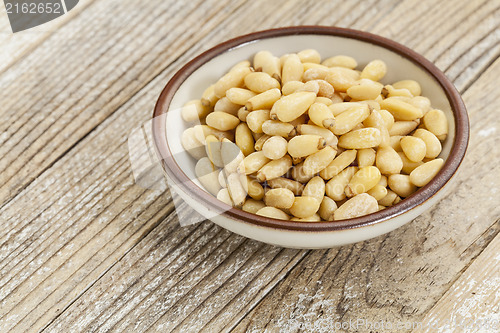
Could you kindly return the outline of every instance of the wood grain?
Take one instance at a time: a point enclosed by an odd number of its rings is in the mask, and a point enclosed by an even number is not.
[[[301,7],[290,1],[215,2],[208,1],[181,6],[167,2],[97,1],[0,74],[1,121],[0,201],[5,200],[0,215],[0,263],[0,328],[22,331],[140,331],[149,330],[178,331],[296,331],[303,325],[360,317],[372,320],[421,320],[498,233],[498,195],[491,191],[498,187],[499,153],[494,143],[498,137],[498,122],[493,111],[499,108],[499,93],[494,84],[499,73],[497,25],[495,2],[480,1],[436,4],[430,1],[306,1]],[[370,241],[336,249],[317,251],[302,251],[272,247],[227,232],[208,222],[184,228],[179,227],[168,192],[145,190],[134,184],[127,156],[126,138],[132,129],[148,119],[159,92],[172,73],[199,52],[223,40],[250,31],[295,24],[318,24],[347,26],[379,33],[412,47],[448,71],[464,94],[472,124],[471,146],[454,191],[431,211],[395,232]],[[76,59],[52,63],[53,54],[76,55]],[[62,75],[64,66],[69,69],[70,76]]]

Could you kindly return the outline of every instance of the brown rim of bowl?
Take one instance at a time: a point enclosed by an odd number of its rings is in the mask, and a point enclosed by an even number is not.
[[[243,221],[258,226],[289,230],[313,232],[343,230],[367,226],[384,221],[402,214],[421,204],[439,191],[454,175],[464,157],[467,148],[469,136],[469,123],[466,108],[459,94],[453,85],[437,67],[421,55],[402,45],[389,39],[366,32],[343,28],[318,26],[297,26],[273,29],[256,32],[237,37],[217,45],[201,54],[186,64],[172,77],[163,90],[156,104],[153,115],[153,137],[156,151],[162,161],[162,166],[175,183],[180,185],[198,201],[210,209],[217,209],[230,218]],[[171,156],[167,141],[165,115],[176,91],[188,76],[212,58],[235,47],[252,41],[291,35],[329,35],[360,40],[386,48],[404,57],[418,65],[428,73],[441,85],[450,103],[454,117],[456,133],[452,149],[448,158],[443,167],[431,182],[397,204],[393,206],[371,214],[351,219],[329,222],[298,222],[281,220],[255,215],[236,208],[230,207],[201,189],[187,177],[180,167]]]

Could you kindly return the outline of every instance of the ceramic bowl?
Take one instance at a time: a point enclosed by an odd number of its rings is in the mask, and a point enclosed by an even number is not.
[[[220,44],[201,54],[188,63],[175,74],[165,87],[158,100],[153,115],[153,130],[154,144],[165,173],[176,185],[176,192],[191,206],[201,214],[222,227],[238,234],[267,243],[285,247],[302,248],[327,248],[366,240],[389,232],[416,218],[442,198],[450,187],[465,154],[468,142],[469,130],[468,116],[463,101],[453,85],[437,67],[417,53],[391,40],[365,32],[334,27],[300,26],[261,31],[238,37]],[[422,85],[422,94],[430,99],[433,107],[444,111],[449,121],[449,133],[440,156],[445,160],[444,166],[432,181],[396,205],[372,214],[342,221],[305,223],[272,219],[260,216],[227,206],[202,189],[194,174],[195,160],[184,151],[181,144],[181,134],[189,125],[185,124],[176,110],[189,100],[199,98],[206,87],[213,83],[235,64],[246,59],[251,60],[256,52],[267,49],[277,56],[309,48],[317,49],[324,58],[340,54],[352,56],[357,60],[360,68],[373,59],[382,59],[388,66],[388,71],[382,82],[389,83],[404,79],[414,79]]]

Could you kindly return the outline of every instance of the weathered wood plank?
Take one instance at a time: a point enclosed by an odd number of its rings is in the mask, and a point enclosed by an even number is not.
[[[422,326],[415,330],[414,333],[423,332],[442,332],[446,331],[461,332],[492,332],[500,330],[500,315],[497,308],[500,303],[500,235],[495,238],[481,254],[450,288],[443,297],[426,315],[422,322]]]

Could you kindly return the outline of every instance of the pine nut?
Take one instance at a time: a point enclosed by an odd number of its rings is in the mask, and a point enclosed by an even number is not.
[[[214,106],[218,99],[218,98],[215,94],[215,84],[212,84],[203,92],[201,100],[202,105],[211,108]]]
[[[418,124],[418,122],[414,121],[395,121],[394,123],[389,130],[390,137],[391,136],[403,136],[407,135],[417,128]]]
[[[341,55],[337,55],[339,56],[335,56],[325,59],[322,63],[322,65],[329,67],[343,67],[351,69],[355,69],[357,66],[357,61],[353,58],[349,56]]]
[[[433,160],[429,161],[415,168],[410,174],[410,181],[417,186],[421,187],[426,185],[428,183],[435,177],[442,167],[444,163],[444,160],[440,158]]]
[[[407,89],[403,88],[399,89],[396,88],[391,85],[385,85],[382,91],[382,94],[386,96],[387,98],[392,97],[401,97],[412,98],[413,96],[411,92]]]
[[[316,98],[316,94],[309,92],[296,92],[289,95],[283,97],[276,102],[274,104],[271,110],[271,112],[276,114],[278,119],[283,122],[289,122],[297,118],[306,112]]]
[[[254,72],[245,76],[244,81],[246,87],[252,91],[256,93],[262,93],[271,89],[280,88],[280,84],[277,80],[273,78],[268,74],[264,72]]]
[[[356,158],[357,150],[346,150],[340,154],[324,169],[320,173],[320,175],[323,179],[328,180],[332,178],[337,175],[351,164]]]
[[[327,221],[333,221],[334,219],[334,213],[337,208],[338,208],[336,202],[332,199],[327,196],[324,196],[320,205],[319,211],[318,212],[321,218]]]
[[[410,176],[401,174],[393,174],[388,177],[388,187],[398,195],[402,197],[407,197],[413,193],[417,190],[416,186],[410,181]]]
[[[411,136],[405,136],[400,140],[401,147],[403,151],[410,161],[415,162],[421,161],[425,157],[426,153],[426,147],[425,142],[421,139],[417,137]]]
[[[191,128],[186,129],[183,133],[181,137],[181,143],[184,149],[193,157],[198,160],[205,156],[206,156],[206,152],[204,144],[197,140],[195,131],[196,132],[195,128],[191,127]]]
[[[290,218],[286,213],[281,210],[274,207],[270,207],[269,206],[262,208],[255,213],[259,215],[266,217],[282,220],[289,220]]]
[[[408,159],[404,152],[398,152],[398,154],[400,157],[403,163],[403,165],[402,172],[406,174],[410,174],[415,168],[423,164],[425,162],[420,161],[416,162],[414,162]]]
[[[263,201],[251,199],[247,199],[243,205],[241,209],[247,212],[255,214],[261,209],[267,206],[265,204]]]
[[[247,191],[249,196],[253,199],[258,200],[262,200],[265,192],[263,186],[255,179],[249,176],[241,175],[240,174],[240,179],[241,183],[246,185],[245,188]]]
[[[303,157],[308,156],[316,152],[325,147],[326,143],[325,139],[320,136],[316,135],[299,135],[292,138],[288,143],[288,153],[293,157]]]
[[[352,98],[358,100],[372,100],[379,96],[383,87],[379,84],[370,80],[361,79],[360,84],[354,85],[347,89],[347,94]]]
[[[206,155],[208,156],[210,160],[215,166],[219,167],[223,167],[224,165],[221,154],[221,141],[213,135],[206,136],[205,143]]]
[[[264,154],[262,151],[258,151],[253,153],[244,158],[242,162],[238,168],[238,173],[243,173],[248,175],[258,171],[260,169],[270,161]]]
[[[253,136],[251,131],[246,123],[241,123],[236,127],[235,134],[235,141],[237,146],[241,149],[242,153],[246,156],[255,151],[254,147],[255,143]]]
[[[245,157],[240,149],[236,144],[229,140],[224,138],[220,145],[220,153],[222,160],[224,168],[228,173],[232,173],[237,171],[237,169],[242,162]]]
[[[220,141],[224,138],[226,138],[232,141],[234,140],[234,135],[232,132],[228,131],[220,131],[207,125],[195,125],[194,128],[194,134],[197,140],[202,143],[204,144],[205,140],[205,138],[209,135],[213,135],[219,139]]]
[[[287,209],[291,208],[294,202],[295,197],[292,191],[288,189],[284,188],[278,188],[267,191],[264,197],[264,201],[266,205],[282,209]]]
[[[282,69],[282,83],[285,84],[290,81],[301,81],[304,71],[304,67],[298,55],[296,54],[289,54],[286,58],[283,64]]]
[[[317,152],[307,156],[303,163],[302,171],[303,171],[305,175],[313,175],[318,173],[325,169],[334,159],[336,155],[336,150],[330,146],[327,146]]]
[[[387,195],[383,198],[379,200],[378,201],[379,204],[384,206],[389,207],[395,204],[401,200],[398,199],[400,199],[398,195],[394,192],[391,190],[387,190]]]
[[[332,131],[336,135],[342,135],[347,133],[353,129],[354,127],[362,122],[370,116],[370,111],[368,105],[364,104],[360,104],[352,107],[336,116],[334,125]]]
[[[286,123],[275,120],[268,120],[263,123],[262,128],[263,132],[268,135],[275,136],[280,136],[287,139],[292,137],[296,135],[296,131],[295,127],[291,124],[290,123]]]
[[[217,199],[230,206],[233,206],[233,203],[228,190],[227,188],[222,188],[217,194]]]
[[[244,77],[253,71],[247,66],[242,66],[233,69],[229,72],[219,79],[215,85],[214,90],[216,97],[221,98],[225,96],[227,90],[234,87],[242,87],[244,83]]]
[[[287,155],[279,159],[270,161],[259,170],[257,174],[257,179],[262,182],[263,181],[272,179],[280,177],[286,173],[292,166],[292,159]]]
[[[408,103],[422,110],[423,114],[425,115],[431,108],[431,103],[429,99],[425,97],[421,96],[415,96],[415,97],[409,100]]]
[[[226,96],[232,103],[242,106],[240,105],[245,105],[249,99],[257,95],[256,93],[250,90],[241,88],[231,88],[226,91]]]
[[[324,80],[330,71],[328,68],[324,67],[316,67],[305,70],[303,77],[303,80],[306,82],[313,80]]]
[[[318,97],[325,97],[329,99],[333,97],[335,92],[333,86],[325,80],[317,79],[318,80],[313,80],[308,82],[315,82],[319,85],[319,90],[317,94]]]
[[[227,188],[226,178],[225,171],[221,169],[219,172],[218,176],[218,180],[221,187],[223,188]]]
[[[376,156],[376,153],[374,149],[370,148],[365,148],[367,149],[360,149],[357,154],[357,157],[358,167],[362,168],[363,167],[370,166],[374,165]]]
[[[423,129],[417,129],[413,135],[414,136],[423,140],[426,146],[426,153],[425,157],[428,158],[436,158],[440,153],[442,149],[441,143],[440,142],[438,138],[431,132],[427,130]]]
[[[326,105],[319,103],[313,103],[310,107],[308,113],[311,121],[318,126],[329,129],[333,127],[335,123],[335,119],[330,109]]]
[[[318,176],[314,176],[306,185],[302,193],[302,196],[306,196],[315,198],[316,199],[321,203],[325,195],[325,184],[324,180],[320,177]]]
[[[302,162],[303,163],[295,164],[294,167],[291,173],[294,180],[299,182],[302,183],[306,183],[315,175],[307,174],[305,173],[303,169],[304,163]]]
[[[260,109],[271,109],[274,104],[281,96],[281,92],[278,88],[274,88],[266,91],[255,96],[250,98],[245,104],[245,108],[249,111]]]
[[[368,191],[378,184],[381,178],[381,174],[378,168],[374,166],[367,166],[359,169],[354,175],[349,182],[345,190],[346,196],[351,197]]]
[[[376,128],[370,128],[363,128],[351,131],[343,135],[339,139],[338,146],[343,148],[350,149],[359,149],[376,147],[380,144],[382,139],[380,130]]]
[[[303,135],[307,134],[316,135],[322,136],[325,140],[326,141],[326,145],[331,146],[335,148],[337,147],[338,140],[336,136],[330,131],[324,128],[318,126],[305,124],[301,124],[297,126],[297,130],[298,134],[302,134]]]
[[[206,124],[218,130],[222,131],[226,131],[231,130],[236,128],[240,121],[237,117],[225,112],[217,111],[218,112],[213,112],[209,114],[206,118]]]
[[[315,214],[319,210],[320,202],[316,198],[312,197],[304,196],[296,197],[295,196],[293,204],[290,208],[290,213],[294,216],[300,218],[307,218]]]
[[[342,102],[338,103],[335,103],[329,106],[330,110],[331,110],[333,115],[336,117],[342,113],[355,107],[358,107],[364,105],[360,102]]]
[[[290,81],[285,84],[284,84],[282,88],[282,92],[283,96],[286,96],[298,91],[306,84],[300,81]]]
[[[372,197],[368,193],[363,193],[353,197],[340,206],[334,213],[334,220],[342,220],[362,216],[373,213],[378,211],[378,202]]]
[[[414,96],[419,96],[421,93],[421,88],[419,83],[413,80],[402,80],[396,82],[392,84],[393,87],[397,89],[407,89]]]
[[[377,201],[383,199],[387,194],[387,188],[384,186],[378,185],[376,185],[368,191],[366,192],[370,195],[376,199]]]
[[[403,166],[403,162],[398,154],[392,147],[388,146],[389,147],[382,147],[378,149],[376,156],[376,165],[382,174],[398,174],[401,170]]]
[[[237,115],[238,119],[243,122],[246,122],[246,118],[250,112],[250,111],[245,108],[247,107],[242,107],[238,110]]]
[[[255,146],[254,144],[255,151],[261,151],[265,142],[272,136],[265,134],[260,137],[260,138],[255,141]]]
[[[388,111],[393,115],[396,120],[408,121],[417,119],[423,117],[423,112],[418,108],[414,106],[399,99],[393,97],[389,97],[380,102],[380,107]]]
[[[281,82],[281,65],[278,57],[276,57],[268,51],[261,51],[256,53],[253,60],[254,67],[256,71],[261,71],[266,73],[275,79]]]
[[[246,118],[247,124],[250,129],[255,133],[263,133],[262,126],[265,121],[270,120],[270,111],[268,110],[254,110],[249,113]]]
[[[334,90],[338,92],[346,92],[350,87],[354,86],[359,78],[359,74],[352,70],[346,68],[340,67],[332,67],[324,79],[333,86]]]
[[[346,197],[345,193],[345,189],[348,184],[358,169],[357,167],[348,167],[342,171],[337,175],[330,179],[326,184],[325,192],[327,196],[336,201],[342,200]]]
[[[290,221],[305,222],[317,222],[321,221],[321,216],[320,218],[319,214],[312,214],[314,215],[305,218],[301,218],[295,217],[291,218]]]
[[[195,166],[195,172],[197,179],[203,186],[208,192],[215,196],[216,196],[221,188],[218,178],[218,170],[211,162],[208,157],[203,157],[199,159]]]
[[[395,136],[391,136],[390,139],[389,145],[396,151],[398,152],[402,152],[402,148],[400,142],[400,140],[405,136],[396,135]]]
[[[287,152],[287,148],[288,142],[281,136],[273,136],[266,140],[262,148],[262,151],[266,157],[272,160],[276,160],[281,158],[285,156]]]
[[[317,97],[314,103],[319,103],[323,104],[327,106],[329,106],[333,104],[333,102],[331,98],[323,97]]]
[[[317,95],[318,95],[320,88],[318,81],[319,80],[313,80],[311,81],[307,81],[303,86],[299,88],[296,92],[312,92]]]
[[[279,178],[275,178],[267,181],[267,183],[270,187],[274,189],[277,188],[285,188],[291,190],[293,194],[297,196],[302,195],[303,190],[305,186],[301,183],[297,181],[291,179],[280,177]]]
[[[247,195],[247,191],[242,184],[240,180],[240,175],[237,173],[230,173],[226,180],[227,186],[230,196],[232,200],[234,205],[239,208],[244,204]]]
[[[383,61],[379,60],[374,60],[370,62],[364,67],[364,68],[361,73],[361,78],[365,78],[370,79],[374,81],[380,81],[385,75],[387,71],[387,67],[385,63]]]
[[[199,121],[207,116],[211,111],[210,107],[203,105],[200,100],[193,100],[188,102],[182,107],[181,111],[181,115],[184,121],[189,122]]]
[[[424,114],[423,121],[425,128],[435,135],[441,141],[445,139],[448,133],[448,122],[446,116],[443,111],[437,109],[433,109]]]
[[[321,61],[321,57],[318,51],[313,49],[306,49],[297,53],[298,56],[302,63],[307,62],[319,64]]]

